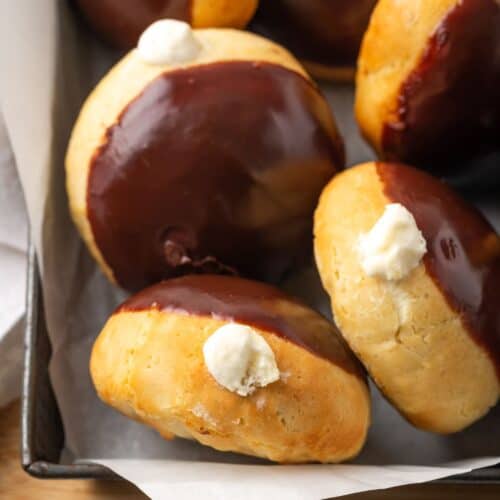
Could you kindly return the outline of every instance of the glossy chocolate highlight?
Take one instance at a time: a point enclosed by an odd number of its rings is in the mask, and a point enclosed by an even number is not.
[[[165,278],[191,273],[240,273],[247,276],[276,281],[290,268],[301,264],[311,254],[312,214],[321,190],[344,161],[342,141],[336,132],[329,108],[317,88],[300,74],[273,64],[235,61],[215,63],[166,72],[155,79],[123,111],[116,124],[108,129],[104,143],[95,153],[89,173],[87,193],[87,213],[96,244],[120,286],[136,290]]]
[[[119,307],[115,313],[130,311],[140,311],[152,309],[185,313],[193,315],[208,316],[236,322],[256,327],[282,337],[331,362],[352,374],[364,378],[364,371],[351,352],[335,326],[313,310],[274,287],[261,283],[238,278],[225,276],[207,275],[203,276],[187,276],[162,282],[136,294]]]
[[[352,67],[355,63],[361,42],[376,0],[265,0],[261,2],[252,26],[254,30],[274,40],[290,49],[296,56],[305,61],[317,63],[335,67]]]
[[[500,301],[498,291],[500,280],[500,239],[493,228],[477,210],[470,206],[442,182],[419,170],[401,164],[377,163],[377,173],[383,185],[386,196],[392,201],[402,204],[412,213],[427,243],[427,252],[423,260],[429,275],[443,294],[451,308],[460,316],[463,324],[474,340],[488,352],[500,376]]]
[[[431,37],[420,61],[401,86],[394,121],[385,123],[382,132],[382,149],[385,159],[404,161],[444,173],[452,173],[456,166],[477,155],[500,149],[500,4],[494,0],[463,0],[444,18]]]
[[[191,23],[191,6],[192,0],[76,0],[81,10],[92,26],[108,40],[116,46],[123,49],[130,49],[135,47],[142,32],[155,21],[164,18],[171,18]]]

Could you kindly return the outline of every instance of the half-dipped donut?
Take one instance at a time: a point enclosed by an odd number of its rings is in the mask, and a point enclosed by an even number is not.
[[[89,248],[109,277],[124,288],[135,290],[168,277],[195,272],[219,272],[275,280],[307,258],[311,248],[312,214],[322,188],[344,163],[343,143],[325,99],[293,57],[281,47],[253,34],[232,30],[190,30],[185,24],[174,21],[160,21],[147,30],[134,50],[113,68],[92,93],[83,107],[72,134],[66,157],[67,185],[72,215]]]
[[[109,319],[93,348],[90,364],[91,375],[99,396],[107,403],[126,415],[151,426],[168,440],[176,436],[193,439],[222,451],[232,451],[265,458],[279,462],[337,462],[355,456],[364,444],[370,419],[370,401],[364,371],[333,325],[318,314],[274,287],[234,277],[205,275],[176,278],[153,286],[128,299]]]
[[[323,284],[330,296],[334,317],[341,332],[384,394],[409,421],[420,428],[442,433],[458,432],[485,414],[498,400],[500,393],[500,304],[497,291],[500,280],[500,240],[495,231],[479,212],[465,202],[447,186],[421,170],[395,163],[367,163],[348,170],[333,179],[323,192],[315,216],[315,256]]]
[[[407,162],[440,174],[453,174],[459,166],[477,155],[500,149],[500,2],[493,0],[379,0],[363,42],[358,63],[356,98],[356,115],[363,134],[382,159]]]

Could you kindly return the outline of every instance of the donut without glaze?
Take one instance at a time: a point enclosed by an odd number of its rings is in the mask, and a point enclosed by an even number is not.
[[[500,393],[500,341],[498,300],[492,284],[497,283],[500,269],[500,241],[494,230],[475,209],[467,205],[445,185],[421,171],[398,164],[369,163],[352,168],[338,176],[325,188],[315,215],[315,255],[323,284],[330,296],[336,322],[345,338],[384,394],[409,421],[420,428],[442,433],[458,432],[485,414],[498,400]],[[360,256],[356,250],[360,235],[367,233],[381,216],[388,203],[400,203],[411,212],[426,241],[427,252],[418,266],[400,281],[391,281],[366,275],[362,270]]]
[[[500,3],[494,0],[424,0],[416,2],[411,0],[381,0],[375,9],[363,42],[358,63],[356,102],[356,113],[362,132],[382,159],[403,161],[444,174],[454,173],[457,164],[500,147]]]
[[[363,34],[368,24],[371,12],[377,0],[273,0],[261,2],[251,26],[258,32],[286,46],[302,61],[310,73],[317,78],[339,80],[352,80],[354,73],[354,67]]]
[[[118,308],[109,320],[94,345],[90,365],[91,375],[99,395],[104,401],[123,413],[153,427],[168,439],[176,436],[190,438],[222,451],[233,451],[281,462],[338,462],[356,455],[364,443],[370,419],[370,400],[364,373],[333,325],[316,313],[273,287],[236,278],[216,276],[190,276],[167,281],[145,290]],[[203,344],[217,329],[233,321],[248,325],[264,339],[272,349],[280,372],[280,380],[243,397],[225,389],[210,375],[203,358]]]
[[[243,28],[252,17],[257,7],[258,0],[239,0],[235,2],[231,0],[77,0],[80,9],[91,25],[108,40],[119,48],[130,49],[135,46],[142,32],[153,22],[163,18],[172,18],[187,22],[196,28],[219,27]]]
[[[74,128],[67,155],[67,185],[73,217],[90,249],[109,277],[125,288],[136,290],[167,277],[194,272],[237,273],[276,281],[292,266],[301,264],[307,257],[310,246],[311,216],[321,189],[343,163],[343,145],[326,102],[295,60],[283,49],[255,35],[229,30],[194,30],[195,35],[204,48],[194,62],[172,66],[144,64],[134,51],[116,66],[89,97]]]

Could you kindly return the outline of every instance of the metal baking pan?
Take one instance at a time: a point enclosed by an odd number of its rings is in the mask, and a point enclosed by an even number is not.
[[[71,464],[60,464],[60,458],[65,439],[63,426],[48,372],[51,353],[51,347],[45,323],[43,299],[39,271],[35,251],[31,245],[29,252],[26,302],[27,306],[25,330],[25,353],[21,413],[21,459],[24,470],[33,476],[40,478],[93,478],[114,479],[119,477],[110,470],[100,465],[75,463]]]
[[[29,252],[27,295],[27,314],[25,332],[25,359],[22,401],[21,444],[22,465],[26,472],[35,477],[51,479],[59,478],[74,479],[78,478],[121,479],[115,473],[102,465],[78,463],[62,464],[60,458],[65,439],[61,418],[50,381],[48,370],[51,353],[51,347],[45,323],[42,290],[36,256],[32,246]],[[456,484],[496,484],[500,487],[500,466],[478,470],[467,474],[446,478],[438,481],[439,483]],[[394,498],[400,497],[403,488],[396,488]]]

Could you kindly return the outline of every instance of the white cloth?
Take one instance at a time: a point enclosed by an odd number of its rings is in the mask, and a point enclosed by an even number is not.
[[[27,239],[27,222],[25,205],[13,157],[2,114],[0,108],[0,305],[0,407],[6,404],[19,394],[21,383],[22,361],[22,336],[24,323]]]

